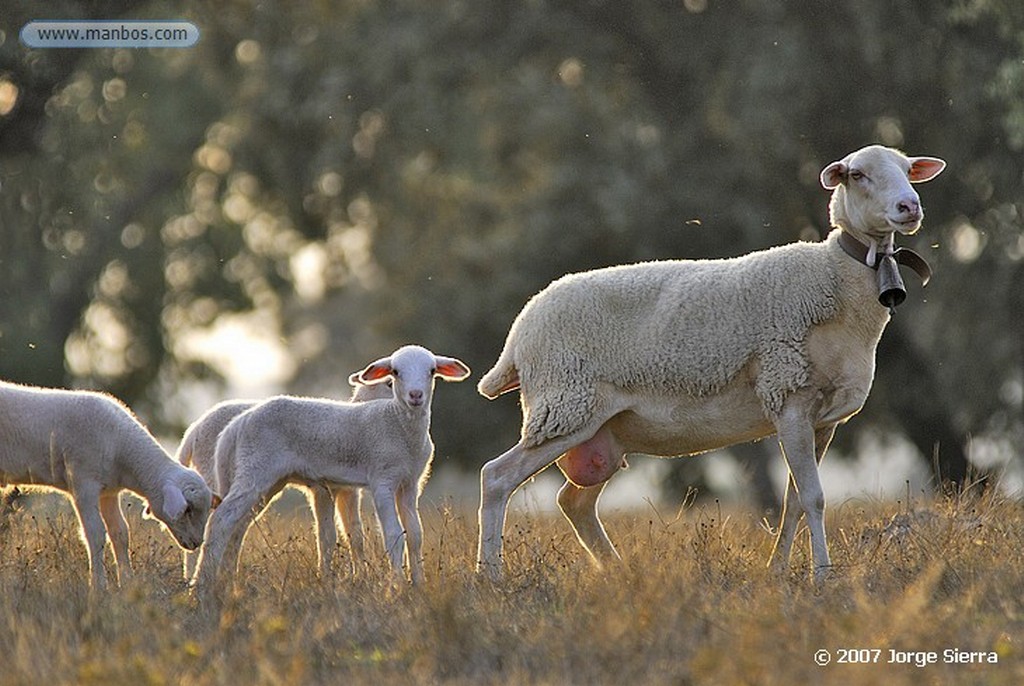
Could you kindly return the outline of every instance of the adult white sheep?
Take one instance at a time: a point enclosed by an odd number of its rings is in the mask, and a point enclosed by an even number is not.
[[[338,525],[349,544],[352,555],[352,566],[355,571],[355,561],[364,557],[363,535],[360,511],[360,489],[344,487],[330,489],[318,484],[311,484],[305,487],[314,517],[317,534],[318,566],[322,577],[330,571],[337,540],[334,513],[336,507],[339,517]],[[221,497],[231,485],[217,483],[215,460],[215,449],[217,438],[230,421],[243,412],[258,404],[258,400],[230,400],[219,403],[211,408],[188,427],[179,446],[176,458],[183,466],[192,466]],[[351,402],[390,398],[392,394],[390,384],[365,385],[359,382],[357,373],[349,376],[349,383],[353,387]],[[194,577],[198,551],[183,551],[183,573],[186,581]]]
[[[239,415],[223,430],[215,448],[219,483],[230,483],[225,499],[210,518],[193,585],[200,597],[209,597],[223,572],[236,569],[242,541],[251,521],[275,493],[287,483],[308,483],[365,488],[371,493],[387,553],[395,576],[400,578],[406,549],[413,583],[423,580],[422,533],[418,510],[418,497],[428,476],[434,448],[429,432],[434,378],[460,382],[469,376],[470,368],[455,358],[439,356],[420,346],[406,346],[366,367],[358,376],[359,382],[369,385],[392,381],[392,398],[384,400],[352,402],[282,396],[268,400]]]
[[[196,549],[201,543],[212,500],[211,492],[198,473],[175,462],[125,406],[109,395],[94,392],[39,388],[0,382],[0,483],[46,487],[67,493],[73,501],[88,552],[91,587],[98,590],[106,587],[107,580],[103,562],[103,547],[109,534],[120,581],[130,578],[129,531],[120,506],[119,493],[127,488],[148,501],[146,513],[164,524],[183,549]]]
[[[834,229],[823,242],[791,244],[727,260],[665,261],[607,268],[563,277],[532,298],[514,322],[495,366],[481,379],[477,390],[489,399],[519,388],[523,413],[521,441],[482,467],[478,569],[498,579],[502,572],[502,536],[509,497],[521,484],[556,460],[568,480],[558,494],[559,506],[596,562],[619,558],[596,513],[598,500],[607,480],[623,465],[624,454],[632,452],[664,456],[688,455],[777,434],[790,472],[782,521],[772,556],[774,568],[786,567],[798,520],[806,512],[810,529],[815,576],[819,581],[831,566],[823,523],[825,502],[817,468],[837,426],[862,408],[873,380],[875,348],[890,315],[880,303],[876,272],[881,257],[892,270],[893,233],[912,234],[920,228],[923,211],[911,183],[932,180],[946,165],[938,158],[910,157],[887,147],[869,146],[825,167],[820,176],[824,187],[833,191],[829,213]],[[905,250],[896,257],[927,274],[921,258]],[[899,302],[887,283],[886,306]]]

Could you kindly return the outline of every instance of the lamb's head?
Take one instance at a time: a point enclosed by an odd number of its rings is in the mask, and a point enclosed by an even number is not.
[[[945,168],[944,160],[931,157],[908,157],[898,150],[876,145],[864,148],[826,166],[819,175],[822,185],[833,192],[830,204],[830,218],[832,225],[842,228],[858,237],[881,241],[896,232],[907,235],[915,233],[920,227],[924,215],[919,196],[910,184],[931,180]]]
[[[200,475],[191,469],[181,468],[165,478],[159,492],[150,496],[145,512],[145,516],[158,520],[166,527],[182,548],[189,550],[195,550],[202,544],[207,520],[211,509],[219,502]]]
[[[410,345],[400,348],[390,356],[373,362],[357,375],[357,382],[366,385],[381,384],[391,380],[393,397],[400,403],[411,409],[429,408],[432,397],[435,377],[450,381],[462,381],[470,375],[470,370],[467,365],[455,358],[436,355],[423,347]]]

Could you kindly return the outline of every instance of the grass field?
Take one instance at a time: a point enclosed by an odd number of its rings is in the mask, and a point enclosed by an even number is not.
[[[836,574],[820,591],[806,579],[806,540],[795,550],[792,576],[779,580],[764,570],[772,539],[753,514],[700,504],[675,512],[642,511],[607,515],[608,528],[626,561],[621,568],[601,575],[591,570],[566,524],[556,516],[512,514],[506,531],[508,579],[495,587],[472,574],[476,532],[475,515],[435,504],[425,507],[427,584],[419,588],[391,589],[379,555],[354,579],[342,554],[340,571],[322,582],[315,575],[315,549],[308,513],[270,512],[247,539],[239,590],[219,612],[196,606],[180,579],[180,556],[169,536],[130,507],[136,579],[122,588],[89,600],[85,555],[70,508],[50,502],[59,496],[33,495],[29,506],[0,516],[0,684],[302,684],[306,683],[455,684],[795,684],[1024,684],[1024,507],[992,496],[893,504],[854,500],[831,507],[828,525]],[[951,663],[946,660],[972,658],[971,650],[998,663]],[[829,650],[830,664],[820,667],[814,660],[819,650]]]

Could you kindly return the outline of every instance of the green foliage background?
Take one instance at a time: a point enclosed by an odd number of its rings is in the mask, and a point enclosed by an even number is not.
[[[0,378],[41,384],[103,387],[122,397],[160,430],[177,430],[191,419],[180,399],[199,389],[216,394],[222,372],[185,343],[229,313],[259,312],[259,325],[279,338],[295,362],[285,382],[292,391],[344,395],[348,372],[408,341],[463,358],[480,374],[495,360],[510,322],[529,296],[565,272],[642,259],[733,255],[794,240],[819,238],[827,229],[826,196],[816,178],[824,164],[876,141],[948,160],[948,171],[920,191],[928,212],[924,231],[908,243],[926,253],[937,274],[926,292],[914,288],[883,339],[873,395],[863,415],[840,433],[848,447],[860,431],[883,430],[904,434],[948,478],[963,479],[967,438],[1018,461],[1024,440],[1024,196],[1024,5],[1010,0],[780,3],[702,0],[635,3],[549,0],[274,2],[31,2],[8,0],[0,12],[0,85],[17,94],[0,119]],[[27,50],[17,32],[31,18],[172,18],[192,20],[202,31],[197,47],[185,50]],[[469,383],[445,388],[435,407],[435,439],[443,455],[471,470],[515,441],[519,410],[512,401],[484,404]]]

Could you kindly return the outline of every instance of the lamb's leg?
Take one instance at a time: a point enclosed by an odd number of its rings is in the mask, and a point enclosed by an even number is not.
[[[261,494],[258,490],[245,490],[234,487],[220,505],[212,512],[208,521],[195,575],[192,584],[197,593],[207,597],[214,589],[222,569],[233,563],[232,570],[236,568],[241,542],[248,527],[254,517],[254,507],[260,502]]]
[[[424,579],[422,548],[422,527],[418,509],[418,496],[417,487],[413,485],[400,488],[397,495],[398,514],[405,531],[408,560],[412,582],[416,584],[422,583]]]
[[[331,569],[334,553],[337,546],[337,532],[334,519],[334,499],[331,493],[325,486],[309,486],[312,507],[317,533],[317,543],[319,570],[320,578],[327,578]]]
[[[119,492],[101,494],[99,501],[100,513],[112,544],[118,575],[118,583],[123,586],[132,576],[129,548],[130,538],[128,526],[121,510]]]
[[[824,526],[825,498],[818,473],[815,446],[815,431],[807,416],[808,412],[798,402],[785,406],[777,424],[778,434],[781,446],[796,488],[800,506],[807,518],[810,531],[815,580],[821,583],[831,566]],[[792,533],[786,532],[787,537],[791,537]],[[784,517],[783,527],[787,521]]]
[[[527,446],[522,440],[509,450],[485,464],[481,470],[481,501],[479,513],[479,538],[477,571],[486,573],[493,580],[498,581],[502,575],[503,532],[509,498],[525,481],[555,461],[559,456],[587,439],[575,434],[547,442],[537,446]]]
[[[804,513],[799,501],[797,488],[792,476],[789,476],[783,504],[780,526],[769,562],[769,567],[775,572],[780,574],[784,572],[788,565],[792,547],[799,523]],[[818,429],[815,434],[815,457],[817,464],[820,464],[835,432],[836,425],[832,424]]]
[[[189,582],[194,576],[199,555],[198,549],[197,551],[182,550],[182,566],[183,576],[186,582]]]
[[[379,486],[373,489],[373,498],[376,512],[381,529],[382,538],[385,551],[389,558],[393,575],[398,580],[403,579],[403,563],[405,543],[403,529],[396,512],[396,493],[392,488]]]
[[[106,540],[106,532],[104,524],[99,508],[100,490],[98,486],[86,485],[79,485],[74,489],[73,498],[75,507],[87,549],[90,570],[91,588],[95,591],[102,591],[106,589],[107,582],[103,559],[103,553]]]
[[[603,482],[591,487],[580,487],[567,480],[558,493],[558,504],[562,512],[570,522],[580,543],[590,554],[591,558],[599,568],[610,562],[621,561],[621,558],[609,538],[598,515],[597,504],[600,496],[607,482]]]
[[[356,573],[358,561],[365,559],[364,548],[364,539],[360,511],[361,490],[357,488],[342,487],[335,490],[335,502],[344,534],[347,539],[352,560],[351,567],[352,574]]]

